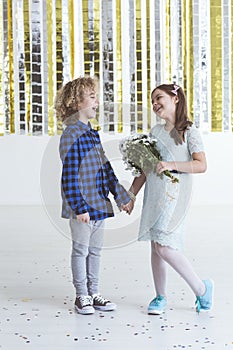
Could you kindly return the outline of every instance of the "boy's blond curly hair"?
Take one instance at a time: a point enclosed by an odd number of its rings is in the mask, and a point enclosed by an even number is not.
[[[54,106],[56,113],[56,117],[60,120],[65,124],[69,124],[73,118],[70,118],[76,114],[76,119],[77,121],[78,104],[83,101],[85,93],[88,89],[95,91],[97,90],[97,79],[90,77],[80,77],[71,81],[70,81],[63,86],[57,93]]]

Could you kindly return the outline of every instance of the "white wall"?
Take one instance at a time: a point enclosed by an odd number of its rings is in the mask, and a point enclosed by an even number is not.
[[[52,137],[20,136],[12,135],[8,136],[0,137],[0,150],[1,160],[0,183],[0,205],[40,205],[43,197],[46,202],[52,204],[60,198],[59,186],[60,172],[60,161],[58,155],[58,149],[59,137]],[[232,183],[233,171],[233,162],[232,158],[233,148],[233,135],[229,133],[211,133],[202,135],[205,144],[208,163],[208,171],[204,174],[194,175],[194,184],[193,205],[212,204],[233,204],[233,187]],[[132,178],[129,172],[125,171],[118,148],[119,139],[123,136],[109,135],[103,134],[101,137],[108,156],[111,161],[117,175],[121,182],[128,188]]]

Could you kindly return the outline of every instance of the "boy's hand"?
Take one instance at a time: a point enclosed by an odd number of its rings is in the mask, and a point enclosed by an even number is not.
[[[76,216],[78,222],[89,223],[90,221],[90,217],[88,212],[82,214],[80,214]]]
[[[135,201],[131,200],[127,203],[128,204],[122,205],[122,210],[126,211],[126,213],[128,213],[130,215],[134,207],[134,202]]]

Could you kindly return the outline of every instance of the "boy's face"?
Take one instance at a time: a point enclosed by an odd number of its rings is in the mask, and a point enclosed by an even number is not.
[[[79,111],[79,119],[84,122],[86,122],[90,119],[95,118],[99,102],[95,91],[90,89],[87,89],[85,92],[83,100],[79,103],[78,107]]]

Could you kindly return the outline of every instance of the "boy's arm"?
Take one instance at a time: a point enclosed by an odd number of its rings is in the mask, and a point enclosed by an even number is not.
[[[82,214],[87,212],[87,208],[81,192],[79,186],[79,153],[78,144],[77,140],[73,139],[72,135],[68,134],[64,135],[64,133],[61,138],[60,147],[60,154],[62,161],[63,165],[62,174],[61,184],[64,195],[67,202],[76,215]]]
[[[106,171],[108,175],[109,185],[109,189],[111,193],[112,193],[117,204],[119,208],[123,205],[124,205],[130,202],[132,200],[131,199],[128,193],[125,189],[119,182],[115,174],[109,161],[106,158],[105,167]]]

